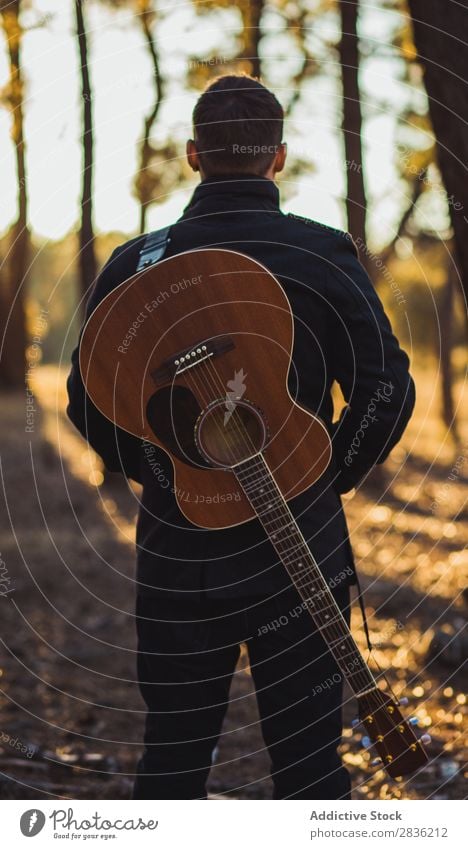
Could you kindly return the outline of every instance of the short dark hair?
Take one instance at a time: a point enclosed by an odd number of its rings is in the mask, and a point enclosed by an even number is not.
[[[272,163],[282,139],[284,111],[276,96],[256,79],[245,74],[220,76],[210,83],[198,100],[193,111],[193,120],[195,141],[201,166],[207,175],[233,172],[238,173],[244,172],[263,175]]]

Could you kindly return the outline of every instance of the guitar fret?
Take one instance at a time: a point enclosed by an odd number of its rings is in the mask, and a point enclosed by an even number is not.
[[[276,505],[275,503],[270,501],[263,510],[262,507],[258,508],[257,512],[261,515],[267,515],[272,512],[271,511],[275,509]],[[278,503],[280,503],[279,500]]]
[[[323,599],[321,602],[321,611],[325,613],[326,617],[328,615],[327,611],[331,611],[335,613],[340,610],[333,598],[332,603],[328,604]],[[314,601],[319,598],[319,592],[310,600]],[[320,593],[320,595],[327,597],[329,591]]]
[[[244,481],[241,481],[244,487],[245,491],[249,493],[249,497],[264,497],[268,488],[269,495],[275,491],[267,487],[267,483],[260,480],[255,480],[254,482],[246,484]]]
[[[288,553],[290,551],[299,551],[303,554],[304,558],[308,557],[312,559],[310,553],[302,541],[296,539],[292,545],[283,549],[284,553]],[[272,529],[273,531],[272,536],[274,536],[276,542],[285,543],[289,542],[293,540],[293,536],[288,536],[278,539],[278,535],[285,529]]]
[[[340,660],[344,660],[350,657],[355,657],[353,658],[359,657],[359,652],[355,649],[357,648],[352,648],[351,651],[345,653],[337,652],[336,647],[332,649],[331,648],[332,653],[336,659],[340,658]]]
[[[290,571],[290,575],[296,588],[304,599],[304,600],[309,599],[315,603],[320,602],[323,610],[327,609],[324,602],[328,595],[329,590],[323,586],[317,587],[318,580],[310,580],[308,576],[303,576],[299,579]]]
[[[359,675],[362,677],[362,672],[367,672],[368,676],[368,680],[372,680],[372,674],[368,668],[357,646],[353,650],[346,655],[340,656],[335,647],[332,651],[336,661],[339,659],[343,660],[347,657],[353,658],[348,663],[347,667],[344,663],[346,671],[351,677],[354,675]]]
[[[262,498],[274,494],[277,496],[277,493],[275,489],[262,481],[258,481],[255,485],[249,485],[248,489],[255,494],[251,497]]]
[[[285,528],[272,528],[272,534],[277,542],[282,543],[286,543],[290,542],[294,543],[290,546],[290,550],[299,550],[303,552],[304,556],[307,556],[308,553],[305,548],[302,542],[296,538],[289,534],[289,529]],[[284,534],[287,530],[286,536],[279,537],[280,534]],[[288,547],[283,550],[288,551]]]
[[[241,481],[243,483],[253,477],[261,471],[261,467],[257,468],[259,469],[250,469],[248,474],[244,476],[242,472],[236,474]],[[265,478],[265,481],[267,481],[267,478]],[[261,482],[258,483],[261,484]]]
[[[291,545],[286,548],[282,548],[281,554],[285,557],[292,557],[296,558],[299,557],[299,563],[302,563],[306,558],[300,556],[305,553],[304,549],[299,545]],[[313,563],[310,563],[310,567],[314,565]]]
[[[277,550],[285,564],[292,567],[297,563],[298,566],[303,566],[305,560],[310,562],[306,562],[303,570],[304,574],[310,574],[311,570],[316,570],[319,575],[318,568],[309,550],[304,545],[302,541],[297,542],[293,545],[281,548],[279,544],[286,540],[277,540],[278,531],[275,531],[271,536],[272,541],[275,548]]]
[[[343,622],[343,619],[339,616],[331,616],[329,617],[331,618],[323,620],[322,618],[323,625],[319,626],[322,628],[330,628],[330,626],[334,625],[338,622]],[[322,616],[322,611],[318,615]]]
[[[328,629],[332,626],[337,623],[341,623],[341,625],[343,620],[342,620],[341,616],[338,616],[334,618],[326,621],[322,626],[318,625],[319,630],[324,630]]]
[[[244,487],[250,492],[257,492],[259,496],[264,496],[266,491],[270,493],[275,492],[275,488],[270,485],[267,480],[257,479],[255,483],[251,483]],[[242,483],[245,484],[245,481]]]
[[[296,573],[302,572],[305,574],[309,574],[313,571],[318,571],[318,566],[314,561],[304,564],[305,558],[297,556],[299,553],[291,548],[279,551],[284,559],[292,569],[296,567]]]
[[[294,582],[297,588],[304,592],[314,596],[316,598],[328,596],[329,589],[322,576],[317,569],[308,573],[300,573],[296,574],[292,568],[289,574],[294,578]]]
[[[348,674],[362,674],[362,665],[364,662],[356,645],[354,644],[350,651],[344,652],[339,652],[335,646],[329,648],[337,662],[344,661],[348,658],[353,658],[352,667],[350,668],[350,664],[346,667]]]
[[[321,608],[313,611],[313,618],[320,630],[325,630],[339,623],[341,626],[345,622],[338,607],[333,600],[333,604],[321,603]],[[322,595],[326,596],[330,591],[328,587],[324,587],[315,594],[313,598],[305,599],[304,600],[307,605],[315,608],[318,598]],[[352,639],[351,634],[346,634],[339,638],[337,642],[343,642],[344,639]],[[331,616],[327,619],[328,614],[325,611],[329,610],[338,615]],[[322,617],[322,623],[324,624],[319,625],[318,622],[319,617]]]
[[[322,609],[324,610],[328,609],[332,610],[336,610],[336,605],[327,605],[325,600],[328,596],[330,591],[326,584],[322,582],[323,578],[320,580],[321,588],[317,590],[315,586],[319,578],[312,580],[313,587],[312,588],[308,582],[308,576],[304,576],[296,580],[294,574],[290,573],[296,587],[300,592],[304,591],[308,593],[313,593],[316,600],[322,597]],[[304,584],[304,577],[306,577],[306,580]]]
[[[257,504],[251,498],[251,502],[257,511],[262,513],[265,518],[265,522],[280,521],[284,523],[284,528],[285,530],[290,523],[290,519],[281,513],[282,504],[280,500],[268,499],[263,503]],[[277,514],[269,518],[267,517],[271,513]]]
[[[310,587],[310,593],[317,593],[321,591],[323,595],[327,595],[329,590],[323,577],[317,566],[311,567],[306,570],[300,569],[296,569],[293,564],[289,564],[286,562],[290,574],[294,579],[295,585],[307,591]]]
[[[318,572],[317,568],[309,567],[305,570],[296,570],[291,567],[290,574],[294,575],[295,584],[302,582],[303,578],[311,582],[310,583],[314,585],[309,587],[311,593],[320,592],[326,593],[325,586],[323,583],[323,578]],[[320,589],[317,589],[316,584],[321,584]]]

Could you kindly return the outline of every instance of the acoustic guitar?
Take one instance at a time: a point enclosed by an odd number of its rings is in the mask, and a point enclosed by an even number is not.
[[[411,725],[401,716],[401,703],[378,687],[291,512],[289,502],[314,484],[326,469],[332,456],[328,431],[318,417],[292,400],[287,385],[293,345],[293,319],[289,303],[281,284],[266,267],[241,253],[220,249],[192,250],[163,260],[121,283],[100,302],[85,324],[80,346],[80,368],[87,393],[101,413],[125,431],[162,448],[170,457],[174,472],[174,491],[181,511],[193,525],[209,529],[228,528],[258,518],[342,673],[357,698],[360,718],[390,777],[403,776],[425,765],[427,756]]]

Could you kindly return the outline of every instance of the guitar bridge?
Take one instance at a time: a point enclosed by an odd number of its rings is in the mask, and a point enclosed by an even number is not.
[[[210,358],[219,356],[226,352],[235,348],[235,344],[230,336],[221,336],[210,340],[205,340],[181,351],[166,359],[158,368],[151,372],[151,376],[157,385],[166,383],[185,371],[198,365]]]

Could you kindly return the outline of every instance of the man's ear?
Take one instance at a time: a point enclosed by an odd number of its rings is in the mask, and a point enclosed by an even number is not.
[[[186,150],[187,160],[189,165],[195,173],[200,170],[200,166],[195,141],[192,139],[188,139],[186,145]]]
[[[279,145],[273,164],[273,169],[274,173],[281,172],[284,168],[287,155],[287,145],[284,141]]]

